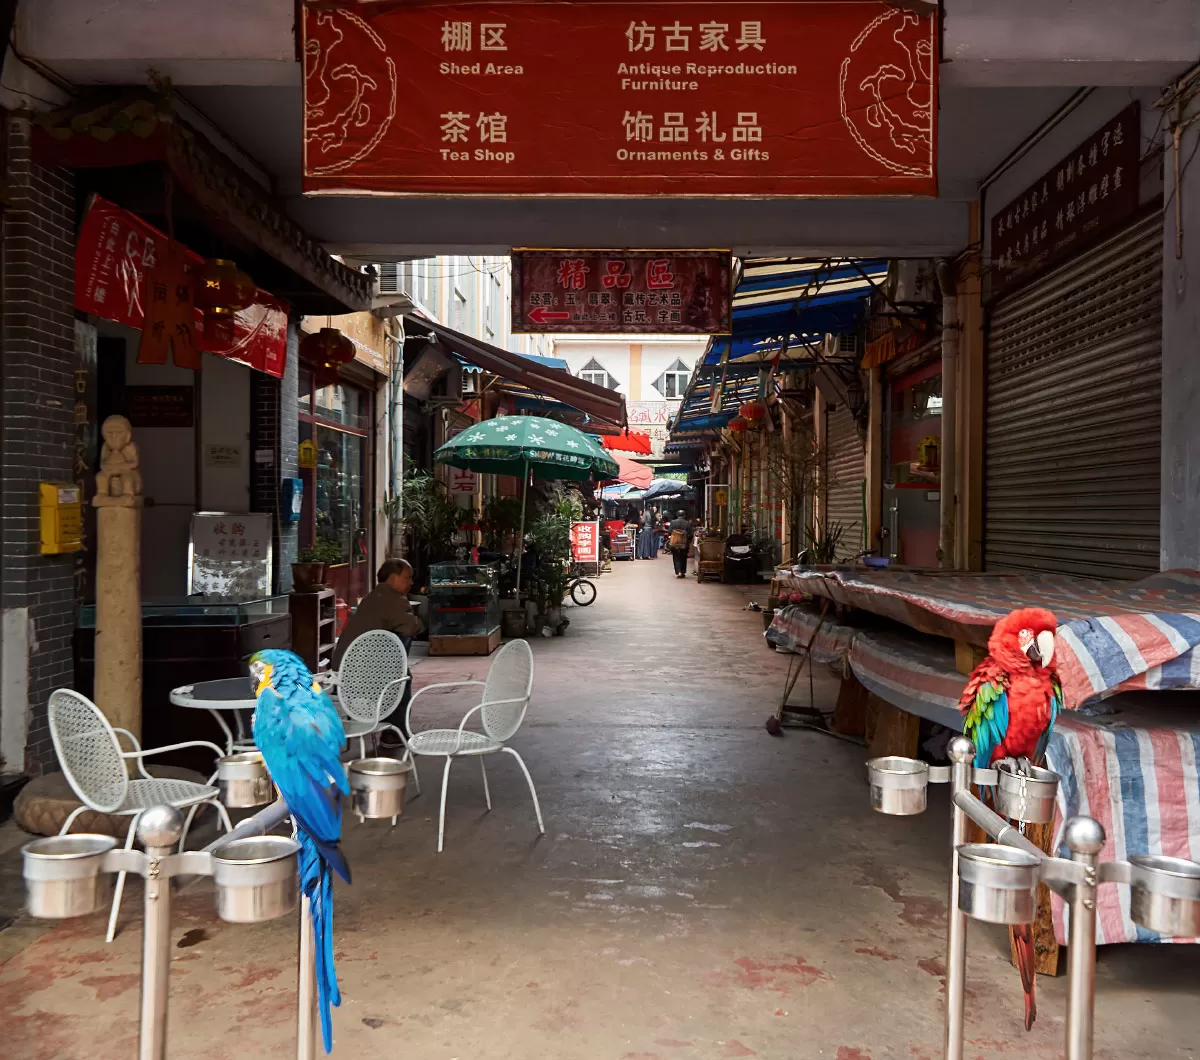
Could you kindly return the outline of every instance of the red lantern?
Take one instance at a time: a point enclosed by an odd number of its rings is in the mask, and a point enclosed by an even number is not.
[[[197,270],[195,305],[209,317],[230,317],[239,310],[246,308],[254,303],[257,291],[256,285],[248,275],[240,271],[233,262],[223,259],[209,259]]]
[[[736,433],[741,433],[747,430],[748,424],[745,418],[739,415],[728,422],[728,429]]]
[[[316,366],[318,379],[321,383],[338,381],[338,366],[354,361],[356,352],[353,341],[337,328],[324,327],[319,332],[308,334],[301,340],[299,349],[302,359]]]
[[[765,416],[766,412],[765,406],[760,402],[756,400],[752,400],[741,405],[739,409],[739,415],[749,421],[756,421],[761,419]]]

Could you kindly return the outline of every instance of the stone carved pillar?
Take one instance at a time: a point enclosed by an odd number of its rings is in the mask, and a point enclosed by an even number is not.
[[[97,510],[95,669],[94,701],[112,725],[127,729],[141,740],[142,668],[142,621],[140,591],[140,555],[142,487],[138,452],[129,421],[123,416],[109,416],[102,425],[103,445],[94,501]]]

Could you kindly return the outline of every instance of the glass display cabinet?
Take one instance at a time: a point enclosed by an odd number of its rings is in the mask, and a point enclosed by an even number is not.
[[[430,655],[489,655],[500,643],[500,608],[498,571],[494,565],[448,564],[431,565],[429,577]]]

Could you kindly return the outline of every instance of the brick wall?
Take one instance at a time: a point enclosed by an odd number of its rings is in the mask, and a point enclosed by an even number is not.
[[[298,447],[298,355],[299,329],[297,319],[289,320],[287,360],[283,380],[277,380],[260,372],[253,372],[251,381],[252,413],[251,424],[253,460],[251,486],[251,507],[254,511],[274,513],[275,517],[274,548],[277,592],[289,592],[292,586],[290,567],[297,555],[298,530],[296,524],[283,524],[280,520],[280,480],[297,475]],[[259,463],[258,454],[268,451],[272,453],[271,463]]]
[[[0,441],[0,589],[4,611],[27,609],[31,630],[27,692],[29,714],[25,769],[37,773],[56,765],[46,723],[47,697],[54,688],[74,683],[72,637],[76,614],[75,556],[40,556],[38,482],[73,480],[75,343],[73,302],[75,223],[73,176],[68,170],[47,170],[30,161],[30,127],[26,117],[7,117],[9,203],[3,214],[3,306],[0,354],[3,359],[3,432]],[[3,709],[21,709],[19,704],[8,701]],[[7,768],[21,768],[21,763],[9,762]]]

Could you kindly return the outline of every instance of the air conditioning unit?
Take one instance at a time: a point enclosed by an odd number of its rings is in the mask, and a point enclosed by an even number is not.
[[[383,295],[404,293],[401,282],[400,265],[396,262],[383,262],[376,265],[378,270],[377,293]]]
[[[933,262],[927,259],[902,259],[896,262],[896,273],[894,301],[900,304],[926,304],[934,302],[938,295],[938,289]]]
[[[860,345],[858,333],[849,333],[836,336],[836,353],[841,356],[852,356],[857,355],[860,351]]]
[[[462,377],[462,393],[464,397],[477,397],[481,392],[481,387],[482,373],[474,371],[464,371]]]

